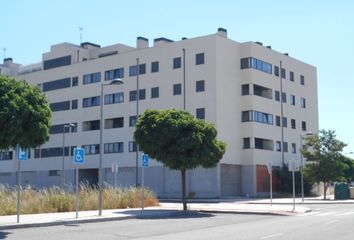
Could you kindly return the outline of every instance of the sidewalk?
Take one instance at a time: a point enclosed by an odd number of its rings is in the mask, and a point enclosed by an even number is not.
[[[143,212],[141,208],[127,209],[123,209],[103,210],[102,216],[98,216],[98,211],[81,211],[78,215],[78,219],[75,218],[76,212],[55,213],[37,214],[20,215],[20,223],[16,223],[16,215],[6,216],[0,216],[0,230],[5,229],[25,228],[32,227],[75,224],[93,222],[112,221],[119,220],[145,218],[158,218],[171,217],[185,214],[187,213],[182,211],[182,203],[176,202],[170,202],[162,201],[159,206],[146,208]],[[203,200],[193,200],[188,203],[188,209],[193,212],[226,213],[276,215],[292,215],[305,213],[311,211],[310,209],[302,206],[296,205],[295,211],[292,211],[293,207],[291,204],[287,203],[269,205],[269,199],[262,199],[258,200],[250,199],[211,199],[204,203]]]

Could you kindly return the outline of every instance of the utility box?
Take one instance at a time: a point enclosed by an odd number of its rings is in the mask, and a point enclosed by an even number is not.
[[[350,198],[353,199],[354,199],[354,187],[350,187]]]
[[[350,195],[349,187],[348,184],[344,183],[336,183],[335,186],[335,200],[342,200],[349,199]]]

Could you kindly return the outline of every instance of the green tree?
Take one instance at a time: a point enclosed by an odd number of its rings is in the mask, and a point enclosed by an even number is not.
[[[326,192],[329,185],[332,181],[340,180],[343,176],[343,170],[345,169],[345,165],[343,161],[344,157],[341,153],[346,144],[336,139],[335,131],[329,130],[321,130],[319,135],[308,136],[306,139],[306,143],[302,152],[304,156],[307,160],[308,164],[305,165],[304,172],[305,177],[311,181],[318,183],[323,182],[324,186],[324,199],[326,199]]]
[[[344,167],[343,172],[343,181],[346,181],[349,185],[353,180],[354,182],[354,160],[348,157],[344,157],[343,160]]]
[[[6,76],[0,75],[0,149],[16,148],[17,144],[23,147],[27,147],[34,148],[46,142],[49,138],[49,132],[51,117],[51,111],[45,96],[41,92],[37,86],[30,86],[25,80],[17,81],[14,79]]]
[[[197,119],[192,115],[186,111],[170,110],[146,110],[138,121],[134,135],[135,140],[139,145],[141,150],[166,166],[172,169],[181,171],[182,185],[183,210],[187,210],[186,195],[186,170],[196,168],[200,166],[207,168],[215,167],[225,153],[226,145],[225,143],[216,139],[217,131],[213,125],[202,120]]]

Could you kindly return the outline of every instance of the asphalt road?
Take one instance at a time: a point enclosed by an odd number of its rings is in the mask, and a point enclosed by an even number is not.
[[[186,240],[191,239],[195,240],[202,239],[232,240],[239,239],[290,239],[303,240],[312,239],[350,240],[354,239],[354,204],[324,204],[320,205],[308,205],[312,208],[312,212],[301,215],[293,216],[277,216],[259,215],[198,213],[194,212],[186,214],[164,218],[157,218],[122,220],[118,221],[47,227],[22,229],[0,231],[0,239],[36,240],[40,239],[51,240],[76,239],[74,240],[129,239],[180,239]]]

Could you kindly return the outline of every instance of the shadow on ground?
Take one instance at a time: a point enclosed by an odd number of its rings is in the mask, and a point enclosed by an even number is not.
[[[206,213],[195,211],[170,210],[155,210],[151,209],[151,210],[148,209],[143,211],[141,210],[129,210],[117,212],[116,213],[129,215],[133,216],[137,219],[176,219],[195,218],[203,218],[214,217],[215,215],[210,213]]]
[[[6,239],[9,234],[10,234],[12,233],[6,232],[4,232],[0,230],[0,239]]]

